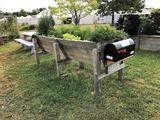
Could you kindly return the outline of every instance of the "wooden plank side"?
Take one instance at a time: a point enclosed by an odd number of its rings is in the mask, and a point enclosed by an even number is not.
[[[92,51],[95,47],[96,49],[96,43],[88,41],[79,41],[67,40],[56,38],[47,37],[41,36],[37,36],[40,42],[40,43],[46,51],[51,53],[53,52],[53,48],[52,44],[57,42],[58,43],[59,43],[60,48],[63,53],[65,52],[66,55],[71,59],[80,61],[86,63],[92,63]]]
[[[92,63],[92,51],[95,47],[96,49],[96,43],[88,41],[82,41],[66,40],[57,38],[56,40],[59,42],[61,48],[65,50],[70,59],[76,60],[86,63]]]
[[[41,36],[37,35],[36,36],[38,39],[38,44],[39,44],[41,48],[42,46],[44,50],[50,53],[53,53],[54,49],[53,51],[53,44],[57,42],[55,40],[51,40],[46,37]]]

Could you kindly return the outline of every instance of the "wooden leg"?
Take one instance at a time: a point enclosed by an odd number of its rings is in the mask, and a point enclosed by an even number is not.
[[[31,51],[34,55],[35,56],[36,64],[40,64],[40,62],[37,52],[37,40],[35,39],[33,39],[34,46],[33,46]]]
[[[100,65],[99,54],[97,49],[95,49],[92,51],[93,55],[93,66],[94,80],[94,86],[93,84],[94,91],[94,95],[99,95],[101,91],[100,88],[101,87],[100,84],[100,79],[99,81],[98,77],[100,73]]]
[[[84,63],[83,62],[79,62],[79,67],[80,69],[84,69]]]
[[[124,81],[124,67],[122,70],[121,68],[118,72],[118,80],[122,81],[123,79]]]
[[[99,88],[101,88],[101,84],[99,80],[97,75],[95,76],[94,85],[94,95],[99,95],[101,93],[101,89]]]
[[[57,76],[60,76],[59,64],[58,61],[60,61],[60,56],[59,45],[56,43],[53,44],[54,49],[55,61],[57,73]]]

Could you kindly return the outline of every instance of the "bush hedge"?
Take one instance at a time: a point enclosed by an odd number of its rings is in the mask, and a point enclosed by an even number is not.
[[[144,16],[145,17],[140,17],[137,15],[128,15],[121,17],[120,18],[118,21],[117,26],[116,24],[117,29],[123,30],[129,34],[132,35],[142,34],[151,35],[160,35],[160,9],[153,9],[150,15]]]
[[[153,21],[147,17],[141,17],[140,20],[139,33],[139,34],[148,35],[155,35],[156,34],[155,30],[153,26]]]
[[[151,18],[153,22],[153,24],[152,24],[155,31],[155,34],[160,35],[160,9],[154,9],[151,13]]]

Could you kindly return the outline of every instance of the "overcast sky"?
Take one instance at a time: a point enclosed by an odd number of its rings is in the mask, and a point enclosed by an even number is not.
[[[27,11],[32,11],[30,10],[34,9],[42,7],[48,8],[49,5],[54,6],[55,4],[54,0],[0,0],[0,9],[3,11],[11,12],[18,11],[21,9],[25,9]],[[160,0],[146,0],[146,7],[149,8],[160,8]]]

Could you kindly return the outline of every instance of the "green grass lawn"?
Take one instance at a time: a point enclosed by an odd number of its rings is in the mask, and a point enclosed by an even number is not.
[[[78,70],[78,62],[73,61],[66,66],[62,66],[64,72],[65,70],[69,74],[68,78],[62,80],[57,78],[55,69],[54,60],[53,56],[49,54],[44,54],[40,56],[41,60],[41,65],[35,65],[34,57],[30,53],[30,51],[22,50],[16,42],[10,42],[0,47],[0,54],[6,56],[7,58],[5,61],[5,67],[1,68],[1,74],[3,74],[10,80],[14,81],[14,83],[7,92],[7,95],[0,96],[0,100],[4,101],[5,103],[3,107],[0,107],[0,115],[7,113],[12,114],[6,117],[6,118],[18,120],[160,120],[160,52],[137,51],[136,55],[126,61],[125,80],[121,82],[117,80],[117,75],[116,73],[106,78],[102,82],[102,94],[99,96],[94,96],[90,94],[93,90],[92,84],[93,84],[92,68],[90,65],[86,65],[85,70]]]

